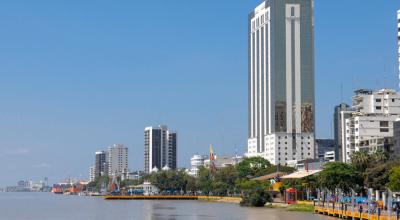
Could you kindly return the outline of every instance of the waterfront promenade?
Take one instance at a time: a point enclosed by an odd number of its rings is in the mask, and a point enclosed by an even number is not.
[[[314,210],[314,212],[318,214],[332,216],[340,218],[349,219],[372,220],[399,220],[399,214],[395,213],[391,213],[391,215],[387,212],[386,211],[382,211],[379,209],[375,211],[369,211],[361,206],[352,207],[348,207],[344,204],[340,204],[336,205],[331,204],[331,206],[330,207],[322,206],[315,205]]]
[[[106,200],[199,200],[216,201],[227,202],[238,203],[242,200],[241,199],[240,197],[231,197],[211,196],[198,196],[178,195],[152,195],[148,196],[140,195],[108,195],[102,197]]]

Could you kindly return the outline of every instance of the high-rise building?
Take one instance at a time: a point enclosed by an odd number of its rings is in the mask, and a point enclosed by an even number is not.
[[[176,169],[177,165],[177,133],[168,129],[167,126],[161,126],[156,127],[146,127],[144,136],[145,142],[145,173],[150,173],[153,169],[160,170],[164,168]]]
[[[95,166],[91,166],[90,168],[89,166],[89,178],[90,182],[91,182],[95,181],[96,177],[95,179]]]
[[[400,79],[400,10],[397,11],[397,16],[398,26],[397,24],[398,30],[397,38],[398,40],[398,57],[399,73],[399,81]],[[399,89],[400,87],[400,82],[399,84]]]
[[[106,175],[108,174],[107,169],[108,169],[107,158],[107,153],[104,151],[99,151],[95,153],[95,178],[97,178],[101,176]]]
[[[393,124],[393,145],[392,152],[395,155],[400,156],[400,119],[397,119]]]
[[[107,164],[108,162],[108,175],[110,176],[114,176],[112,175],[120,176],[124,171],[125,173],[128,169],[128,148],[121,144],[114,144],[108,148],[108,152],[107,153],[108,159]]]
[[[345,119],[349,118],[351,114],[353,111],[349,105],[345,103],[342,103],[336,106],[335,105],[333,121],[334,129],[334,138],[335,150],[334,148],[335,154],[335,159],[338,161],[342,161],[343,149],[343,142],[342,137],[343,137],[342,133],[343,131]]]
[[[355,91],[355,94],[352,99],[354,112],[351,113],[344,123],[344,135],[342,138],[344,141],[344,149],[342,161],[345,162],[351,162],[352,153],[361,151],[363,152],[372,153],[378,150],[383,150],[392,151],[393,143],[393,124],[400,115],[400,93],[390,89],[383,89],[375,91],[363,89]]]
[[[299,160],[309,158],[314,158],[314,64],[314,41],[313,0],[264,0],[249,16],[249,69],[248,84],[249,89],[248,148],[247,156],[261,156],[267,159],[273,164],[285,164],[290,160]]]

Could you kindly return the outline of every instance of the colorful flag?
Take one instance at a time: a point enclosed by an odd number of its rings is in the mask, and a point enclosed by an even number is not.
[[[215,163],[215,159],[213,151],[212,145],[210,145],[210,159],[209,157],[210,161],[210,169],[213,174],[216,170]]]

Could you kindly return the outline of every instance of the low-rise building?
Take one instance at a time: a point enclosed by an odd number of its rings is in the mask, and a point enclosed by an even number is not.
[[[244,159],[243,156],[237,156],[239,155],[233,156],[220,156],[214,155],[215,159],[214,162],[215,168],[222,168],[230,166],[233,166],[239,163]],[[208,168],[210,167],[210,159],[205,159],[204,162],[204,166]]]
[[[159,189],[154,185],[150,182],[146,181],[142,184],[138,185],[134,187],[136,189],[143,190],[143,195],[157,195],[159,193]]]
[[[337,152],[333,151],[326,151],[324,155],[324,161],[327,162],[332,162],[336,161],[336,157],[335,153]]]
[[[191,157],[191,167],[188,173],[191,175],[196,176],[198,175],[199,168],[200,166],[204,166],[204,163],[207,157],[208,156],[202,155],[200,155],[196,154]]]
[[[310,170],[322,170],[325,163],[327,163],[323,160],[317,159],[306,159],[302,160],[293,160],[288,162],[288,166],[292,167],[299,171]]]
[[[144,175],[144,171],[129,171],[122,173],[121,179],[122,181],[125,180],[138,180]]]
[[[335,155],[335,148],[336,148],[335,144],[335,140],[333,139],[316,139],[316,144],[315,144],[317,152],[318,157],[316,159],[318,158],[323,160],[325,157],[326,152],[330,152],[333,151]]]

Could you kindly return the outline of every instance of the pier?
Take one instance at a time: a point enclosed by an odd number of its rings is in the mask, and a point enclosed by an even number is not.
[[[241,199],[240,197],[231,197],[211,196],[198,196],[178,195],[147,195],[149,196],[141,195],[108,195],[102,197],[106,200],[203,200],[220,201],[227,202],[238,203],[242,200]]]
[[[109,200],[198,200],[198,196],[190,196],[170,195],[151,195],[147,196],[141,195],[107,195],[109,196],[104,196],[104,199]]]
[[[372,213],[369,213],[359,209],[351,210],[347,210],[343,208],[339,207],[331,207],[315,206],[314,208],[314,212],[318,214],[320,214],[341,218],[348,219],[369,220],[398,220],[400,219],[398,214],[396,213],[392,213],[390,217],[387,212],[382,212],[380,211]]]

